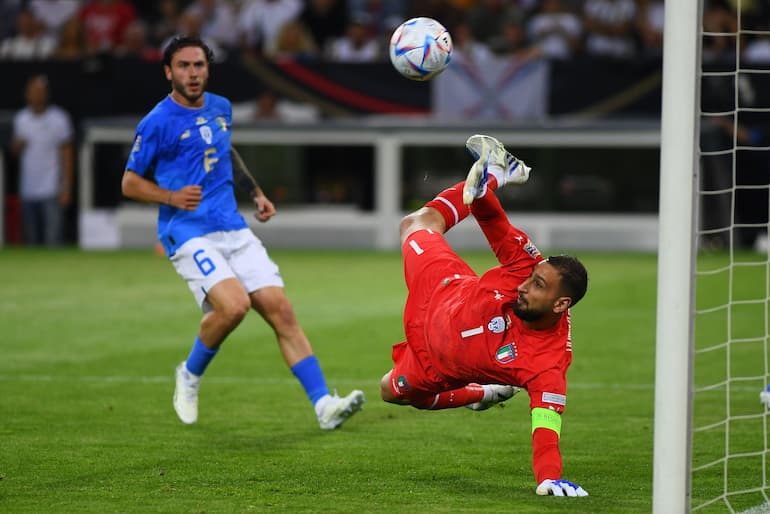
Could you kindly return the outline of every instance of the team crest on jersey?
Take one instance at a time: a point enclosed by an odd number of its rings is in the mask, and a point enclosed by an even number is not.
[[[141,145],[142,137],[141,135],[137,135],[133,146],[132,149],[132,153],[138,153],[140,149]]]
[[[493,333],[498,334],[504,332],[506,328],[506,323],[505,319],[501,316],[496,316],[490,320],[487,326],[488,330]]]
[[[529,240],[528,240],[524,247],[524,250],[533,258],[538,258],[541,254],[535,245]]]
[[[510,343],[499,348],[496,353],[496,360],[502,364],[506,364],[513,361],[516,357],[516,351],[514,343]]]
[[[407,392],[410,388],[410,387],[404,375],[400,375],[392,383],[394,389],[397,394],[402,394],[402,390]]]
[[[207,144],[211,144],[213,139],[213,133],[211,129],[208,125],[204,125],[204,126],[199,127],[199,131],[202,138],[206,143]]]
[[[206,123],[207,121],[207,119],[201,116],[199,116],[196,120],[196,125],[202,125]]]
[[[228,126],[225,118],[221,116],[218,116],[215,120],[216,125],[223,131],[227,131],[228,130]]]

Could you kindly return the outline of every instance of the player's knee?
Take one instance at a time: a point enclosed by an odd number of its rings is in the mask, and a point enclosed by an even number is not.
[[[219,313],[226,324],[232,327],[236,326],[244,319],[250,308],[250,303],[247,296],[244,295],[243,298],[235,298],[230,301],[219,310]]]

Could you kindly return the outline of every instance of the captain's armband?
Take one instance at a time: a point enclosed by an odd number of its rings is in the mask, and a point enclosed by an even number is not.
[[[545,428],[553,431],[560,437],[561,426],[562,422],[561,418],[561,414],[555,411],[540,407],[532,409],[531,413],[532,425],[532,434],[538,428]]]

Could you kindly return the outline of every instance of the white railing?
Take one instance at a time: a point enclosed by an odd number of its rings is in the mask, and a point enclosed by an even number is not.
[[[257,125],[239,126],[232,133],[232,143],[238,145],[337,146],[371,146],[374,151],[374,212],[363,212],[359,210],[310,207],[279,210],[279,215],[266,224],[253,224],[259,235],[267,244],[291,247],[331,246],[394,249],[398,247],[398,223],[403,213],[401,209],[401,168],[403,148],[419,146],[458,147],[472,132],[490,133],[514,148],[552,147],[631,148],[660,148],[659,125],[652,123],[609,123],[586,126],[566,123],[516,127],[487,125],[443,125],[433,122],[377,119],[366,121],[324,123],[317,125]],[[94,147],[99,144],[132,143],[137,120],[114,120],[84,123],[80,155],[80,244],[85,247],[150,245],[154,243],[156,208],[128,203],[110,211],[94,209]],[[657,246],[657,215],[643,215],[516,213],[517,224],[525,229],[543,247],[643,250],[655,250]],[[483,239],[470,224],[463,224],[449,234],[454,243],[467,247],[485,246]]]

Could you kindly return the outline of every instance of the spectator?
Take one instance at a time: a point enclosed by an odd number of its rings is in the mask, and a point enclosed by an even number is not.
[[[704,0],[702,22],[703,20],[703,30],[702,55],[704,61],[710,61],[734,58],[737,33],[737,16],[730,6],[727,0]]]
[[[495,54],[504,55],[514,55],[520,58],[525,59],[540,56],[541,50],[536,46],[530,45],[527,39],[525,29],[521,17],[515,13],[511,13],[504,19],[500,29],[500,33],[495,37],[490,39],[489,47]]]
[[[148,62],[159,62],[162,57],[161,51],[149,43],[147,26],[145,22],[140,20],[136,20],[127,26],[122,38],[122,43],[116,48],[115,55],[122,58],[130,58]]]
[[[475,39],[471,30],[467,22],[461,22],[450,30],[453,39],[454,53],[458,60],[462,60],[482,66],[486,62],[493,58],[494,54],[487,45]]]
[[[539,47],[545,57],[556,59],[568,59],[577,53],[581,45],[582,29],[582,21],[578,16],[565,8],[561,0],[543,0],[540,11],[530,18],[527,27],[528,38],[531,44]]]
[[[275,39],[285,24],[295,19],[300,15],[303,5],[302,0],[248,0],[243,5],[239,13],[239,26],[242,47],[249,50],[261,51],[266,48],[275,46]]]
[[[63,221],[66,207],[71,204],[74,177],[73,130],[69,114],[58,106],[49,104],[49,85],[46,76],[36,75],[28,80],[25,92],[27,105],[14,116],[11,151],[20,157],[20,174],[19,191],[22,208],[22,219],[24,242],[28,244],[60,245],[63,241]]]
[[[349,24],[348,10],[344,0],[306,0],[305,7],[300,16],[301,21],[311,34],[318,49],[325,52],[331,43],[346,35]]]
[[[164,42],[168,41],[179,32],[180,16],[179,0],[160,0],[156,5],[157,10],[150,23],[149,34],[150,41],[157,46],[162,47]]]
[[[238,41],[238,33],[233,29],[237,24],[234,8],[228,0],[195,0],[185,9],[185,14],[193,14],[203,21],[201,29],[201,37],[205,40],[213,42],[219,46],[229,49],[233,49],[237,47]]]
[[[193,11],[186,11],[179,17],[175,35],[169,38],[160,45],[161,49],[164,49],[168,43],[176,37],[176,33],[201,38],[200,33],[204,24],[203,19]],[[213,53],[214,62],[223,62],[227,56],[227,52],[217,44],[214,40],[204,39],[203,41]]]
[[[510,26],[511,20],[516,20],[521,25],[524,21],[523,13],[515,6],[509,7],[504,0],[479,0],[461,19],[466,20],[470,27],[475,39],[489,45],[497,53],[501,40],[507,39],[502,33],[506,25]],[[509,46],[509,41],[502,45]],[[437,18],[448,26],[445,22]]]
[[[233,121],[238,123],[259,122],[313,123],[320,119],[318,108],[310,104],[303,104],[289,101],[279,96],[275,91],[268,89],[259,94],[254,100],[232,104],[232,113]]]
[[[637,27],[644,53],[651,56],[661,56],[663,48],[664,20],[665,17],[663,0],[640,0]]]
[[[35,16],[43,25],[47,34],[57,40],[66,22],[74,16],[76,16],[80,7],[80,0],[29,0],[28,5]]]
[[[635,22],[637,15],[637,6],[634,0],[587,0],[584,5],[583,14],[583,22],[586,33],[586,51],[589,55],[629,59],[636,55]]]
[[[86,46],[84,33],[77,17],[73,17],[66,21],[62,27],[58,37],[58,43],[52,55],[55,59],[64,60],[74,60],[82,58],[86,55]]]
[[[377,40],[369,36],[367,31],[368,21],[368,16],[363,14],[359,14],[351,20],[346,32],[346,35],[332,42],[329,51],[329,59],[339,62],[373,62],[379,60],[382,56],[380,48]]]
[[[50,56],[56,46],[56,40],[44,33],[41,25],[30,9],[26,8],[20,11],[17,15],[16,22],[16,35],[7,38],[0,42],[0,58],[5,59],[17,60],[44,59]]]
[[[348,13],[351,18],[361,15],[367,16],[369,21],[367,28],[368,34],[378,40],[389,40],[393,30],[407,18],[407,2],[404,0],[348,0]]]
[[[121,39],[126,27],[137,18],[133,5],[126,0],[91,0],[81,8],[78,15],[84,30],[87,48],[90,53],[111,52],[121,43]]]
[[[742,56],[743,60],[747,63],[757,65],[767,65],[770,61],[770,22],[764,21],[759,24],[757,28],[761,33],[756,34],[748,41],[743,49]]]
[[[297,59],[314,58],[319,55],[319,50],[310,32],[299,19],[289,21],[283,25],[272,42],[264,48],[265,55],[275,58],[286,58]]]

